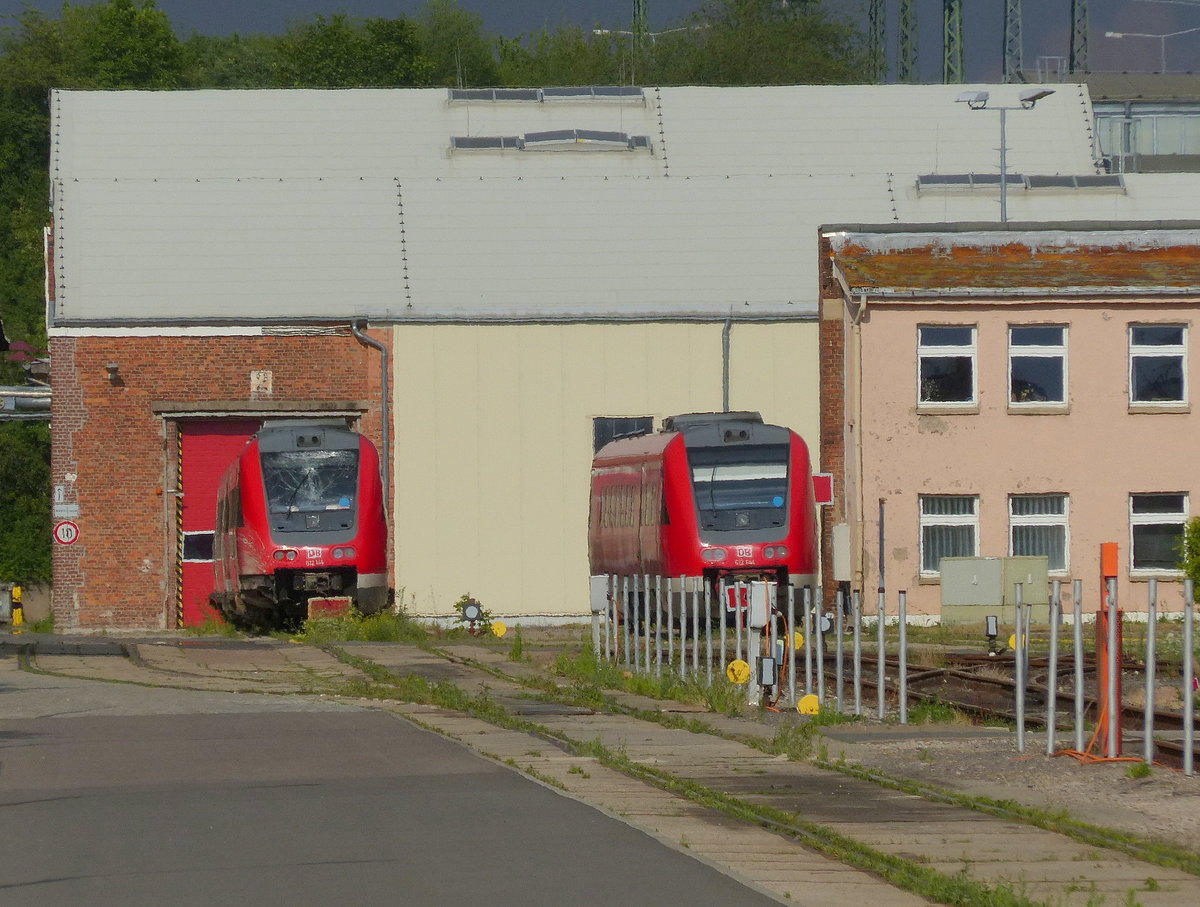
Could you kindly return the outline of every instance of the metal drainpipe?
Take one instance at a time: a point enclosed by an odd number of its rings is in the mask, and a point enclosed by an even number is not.
[[[722,330],[722,352],[723,364],[722,387],[722,404],[724,412],[730,412],[730,363],[731,319],[727,317]]]
[[[387,347],[382,343],[371,338],[362,331],[357,323],[352,322],[350,326],[353,334],[360,342],[379,351],[381,355],[381,415],[382,427],[381,436],[382,440],[381,477],[385,489],[386,517],[390,521],[391,511],[390,492],[391,476],[390,435],[390,408],[389,355]],[[365,327],[367,322],[360,322]]]

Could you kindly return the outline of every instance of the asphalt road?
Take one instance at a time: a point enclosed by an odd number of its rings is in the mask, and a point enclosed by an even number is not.
[[[6,905],[325,904],[645,905],[726,903],[752,904],[772,901],[711,868],[597,811],[387,713],[292,697],[179,691],[33,675],[17,671],[14,657],[0,654],[0,811],[5,843],[0,865],[0,902]]]

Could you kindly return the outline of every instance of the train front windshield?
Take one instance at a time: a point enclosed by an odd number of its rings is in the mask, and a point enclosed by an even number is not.
[[[270,513],[309,512],[352,509],[357,493],[358,451],[350,449],[265,452],[261,455],[264,480]]]
[[[787,519],[788,479],[790,449],[787,444],[757,445],[688,448],[688,456],[701,528],[712,530],[764,529],[785,526]]]

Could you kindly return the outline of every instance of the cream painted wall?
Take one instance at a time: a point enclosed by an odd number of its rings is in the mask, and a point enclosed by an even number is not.
[[[722,402],[722,324],[648,324],[494,325],[401,325],[394,330],[393,447],[395,498],[393,525],[397,589],[403,589],[410,614],[448,616],[460,596],[468,592],[500,618],[580,618],[588,613],[587,511],[593,416],[654,416],[656,426],[663,417],[681,412],[719,410]],[[817,334],[814,320],[767,324],[734,324],[731,341],[731,409],[759,409],[766,420],[794,427],[817,448]]]
[[[1128,407],[1128,327],[1129,323],[1187,323],[1192,350],[1197,342],[1194,299],[1184,306],[1132,301],[1062,305],[1061,301],[997,306],[884,307],[874,302],[861,327],[863,385],[864,561],[868,588],[874,588],[877,576],[877,501],[886,499],[885,551],[890,610],[895,608],[895,590],[908,589],[910,614],[937,614],[940,610],[940,586],[919,580],[918,494],[980,494],[979,554],[986,557],[1008,554],[1008,495],[1014,493],[1065,493],[1070,495],[1069,571],[1062,576],[1069,595],[1071,578],[1083,579],[1084,611],[1096,610],[1100,543],[1115,540],[1120,546],[1119,603],[1130,611],[1146,610],[1147,583],[1129,581],[1129,494],[1158,492],[1189,493],[1191,515],[1200,514],[1200,476],[1190,452],[1200,440],[1200,415],[1189,412],[1134,414]],[[1035,415],[1009,413],[1007,402],[1008,324],[1063,324],[1068,326],[1068,413]],[[918,324],[977,324],[978,413],[917,412],[917,328]],[[1160,583],[1160,610],[1182,610],[1181,582]],[[1188,383],[1193,399],[1200,390],[1196,356],[1189,356]]]

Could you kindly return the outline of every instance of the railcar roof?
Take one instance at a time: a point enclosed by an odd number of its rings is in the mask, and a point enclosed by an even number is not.
[[[662,453],[670,442],[679,436],[679,432],[657,432],[616,440],[608,443],[597,452],[594,459],[594,465],[603,463],[644,457]]]

